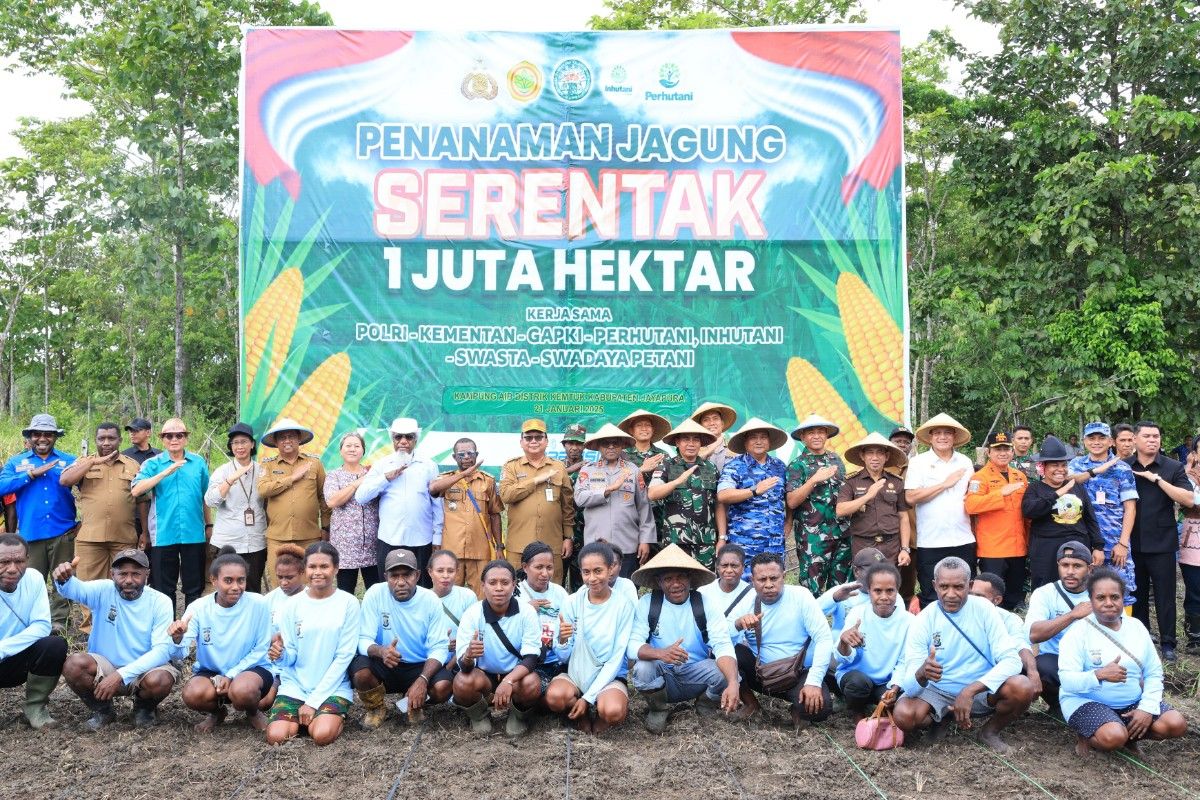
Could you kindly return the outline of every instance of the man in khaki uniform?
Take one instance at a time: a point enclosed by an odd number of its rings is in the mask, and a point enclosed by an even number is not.
[[[262,460],[263,474],[258,483],[258,494],[264,499],[268,523],[266,531],[267,548],[266,581],[274,585],[274,569],[277,550],[281,544],[294,544],[304,549],[315,542],[329,537],[330,510],[324,498],[325,471],[319,457],[300,452],[300,447],[313,439],[313,432],[293,420],[284,418],[263,435],[261,442],[264,446],[278,449],[279,455]]]
[[[106,422],[98,426],[95,435],[97,453],[77,460],[60,475],[59,482],[63,487],[76,487],[80,525],[76,534],[75,555],[79,560],[74,572],[80,580],[96,580],[108,577],[112,560],[121,550],[148,545],[148,541],[140,544],[135,522],[139,500],[131,495],[131,484],[141,466],[136,460],[119,452],[120,431],[116,423]],[[80,630],[86,634],[91,632],[91,612],[82,605],[83,615]]]
[[[572,485],[564,464],[546,455],[547,429],[543,420],[529,419],[522,424],[520,442],[524,455],[507,461],[502,467],[499,491],[501,499],[508,511],[508,527],[505,553],[510,563],[519,566],[522,550],[534,539],[546,543],[554,555],[554,582],[562,584],[562,556],[571,554],[575,510]]]
[[[849,519],[848,531],[853,557],[868,548],[875,548],[894,566],[903,567],[911,562],[911,532],[902,479],[887,469],[902,469],[908,462],[902,450],[877,433],[872,433],[845,451],[845,461],[863,468],[846,478],[839,489],[835,511],[838,515]]]
[[[480,469],[483,460],[478,457],[477,445],[472,439],[462,438],[455,443],[452,455],[459,468],[434,480],[428,487],[430,495],[442,498],[444,509],[444,522],[441,546],[457,555],[459,567],[455,584],[471,588],[482,600],[482,570],[488,560],[505,556],[500,515],[504,507],[497,492],[496,481]]]

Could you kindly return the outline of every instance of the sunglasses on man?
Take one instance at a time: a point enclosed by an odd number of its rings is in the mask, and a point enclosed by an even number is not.
[[[396,433],[392,434],[393,441],[408,440],[415,440],[417,435],[416,433]]]

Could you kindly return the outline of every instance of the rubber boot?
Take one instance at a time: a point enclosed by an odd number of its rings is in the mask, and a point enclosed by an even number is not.
[[[528,723],[529,717],[533,714],[532,709],[523,710],[514,704],[510,704],[509,713],[506,722],[506,735],[511,738],[516,738],[524,735],[528,730]]]
[[[1194,614],[1187,614],[1185,617],[1184,627],[1187,641],[1185,645],[1185,651],[1192,653],[1200,652],[1200,615]]]
[[[53,726],[58,723],[50,715],[47,709],[48,698],[58,684],[59,676],[44,676],[29,674],[26,681],[26,691],[24,709],[24,719],[33,729],[38,730],[48,726]]]
[[[648,710],[644,722],[645,728],[652,733],[659,734],[664,733],[669,714],[666,688],[661,688],[657,690],[642,693],[648,705]]]
[[[470,721],[471,732],[479,736],[486,736],[491,734],[493,729],[490,714],[490,707],[486,699],[481,697],[473,706],[462,706],[457,703],[454,703],[464,710]]]
[[[721,708],[719,699],[715,700],[708,697],[707,692],[702,692],[695,698],[695,710],[698,716],[706,718],[712,718],[718,715]]]
[[[373,689],[357,690],[357,699],[366,711],[360,723],[362,728],[368,730],[378,729],[384,722],[387,716],[386,695],[386,687],[381,684]]]
[[[149,703],[140,699],[134,699],[134,725],[138,728],[146,728],[151,727],[157,724],[157,717],[156,713],[157,703]]]
[[[86,721],[85,726],[90,732],[97,732],[104,727],[112,723],[115,719],[115,711],[111,701],[100,701],[93,698],[85,698],[84,702],[93,712],[93,716]]]

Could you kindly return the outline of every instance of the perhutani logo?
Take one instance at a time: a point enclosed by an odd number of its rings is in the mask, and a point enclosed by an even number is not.
[[[521,102],[528,102],[537,98],[541,93],[543,86],[543,76],[541,70],[534,64],[528,61],[523,61],[513,66],[508,73],[507,78],[508,89],[512,97]]]
[[[680,69],[676,63],[667,62],[661,65],[658,74],[660,84],[665,88],[672,88],[678,85],[680,81]]]
[[[628,76],[626,68],[622,65],[617,65],[610,70],[609,75],[609,82],[604,85],[603,89],[605,93],[612,94],[632,94],[632,87],[628,85]]]
[[[680,102],[689,102],[694,100],[694,96],[693,92],[658,92],[646,91],[644,97],[645,101]]]
[[[574,58],[566,58],[556,66],[552,76],[552,86],[558,97],[567,102],[578,102],[587,96],[592,86],[592,73],[590,67],[580,59]]]

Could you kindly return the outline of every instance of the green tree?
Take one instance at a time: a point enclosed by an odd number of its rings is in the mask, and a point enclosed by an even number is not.
[[[775,26],[779,25],[851,22],[862,22],[865,18],[857,0],[606,0],[607,14],[592,17],[590,24],[594,30],[684,29]]]

